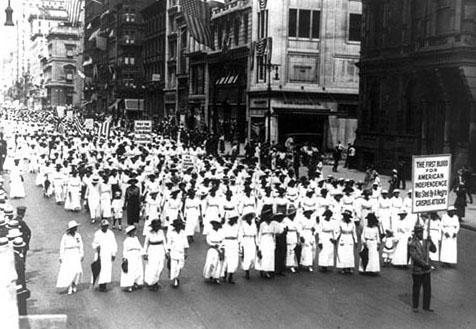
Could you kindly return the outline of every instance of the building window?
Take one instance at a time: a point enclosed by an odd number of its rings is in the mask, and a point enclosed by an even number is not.
[[[266,82],[267,78],[266,73],[267,70],[266,66],[267,60],[267,56],[265,55],[266,56],[261,56],[257,57],[257,82]]]
[[[235,45],[238,45],[239,43],[239,35],[241,24],[240,18],[236,18],[234,22],[234,41]]]
[[[244,43],[247,44],[248,42],[249,24],[249,18],[248,14],[244,14],[243,18],[244,30]]]
[[[289,32],[288,30],[289,37],[297,37],[297,29],[296,31],[297,25],[297,9],[290,9],[289,12]]]
[[[288,33],[289,37],[296,37],[309,39],[310,38],[315,39],[319,39],[320,35],[320,11],[303,10],[293,9],[289,9],[289,20]]]
[[[310,20],[311,12],[310,10],[299,10],[299,15],[298,36],[301,38],[308,38],[310,37],[311,19]]]
[[[349,38],[348,36],[349,41],[353,41],[360,42],[361,40],[361,33],[362,19],[362,15],[358,14],[350,14],[349,19]]]
[[[193,65],[192,68],[192,94],[196,95],[200,95],[204,94],[204,69],[203,65]]]

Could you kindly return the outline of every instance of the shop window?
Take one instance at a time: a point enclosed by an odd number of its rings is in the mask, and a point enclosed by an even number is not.
[[[318,83],[318,70],[319,66],[317,57],[311,56],[293,55],[289,57],[289,82]]]
[[[351,41],[360,42],[361,40],[361,33],[362,19],[362,15],[358,14],[350,14],[349,17],[349,23],[348,40]]]

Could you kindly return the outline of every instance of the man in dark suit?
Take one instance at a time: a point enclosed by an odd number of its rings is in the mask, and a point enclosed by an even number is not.
[[[4,134],[0,134],[0,173],[3,173],[3,167],[7,154],[7,142],[4,140],[3,135]]]
[[[431,293],[431,271],[432,269],[429,260],[429,251],[436,252],[436,248],[429,236],[425,241],[423,238],[423,233],[424,229],[423,226],[417,225],[414,230],[414,236],[409,245],[409,252],[412,260],[413,268],[412,276],[413,278],[413,312],[418,312],[420,290],[423,285],[423,310],[429,312],[434,312],[430,307]]]

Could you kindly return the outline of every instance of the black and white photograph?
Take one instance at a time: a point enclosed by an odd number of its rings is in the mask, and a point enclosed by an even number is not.
[[[0,0],[0,329],[476,329],[476,118],[476,0]]]

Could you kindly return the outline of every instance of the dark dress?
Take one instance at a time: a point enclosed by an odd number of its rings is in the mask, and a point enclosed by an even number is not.
[[[279,233],[275,235],[275,241],[276,245],[275,252],[275,273],[278,274],[282,274],[286,269],[286,259],[287,247],[286,238],[287,232],[282,232],[284,233]]]
[[[454,205],[456,209],[456,215],[460,218],[464,218],[465,216],[465,209],[467,205],[466,198],[466,189],[463,187],[458,187],[456,190],[456,199]]]
[[[134,185],[130,185],[126,190],[125,194],[125,198],[127,213],[127,221],[128,225],[134,225],[134,223],[138,223],[140,215],[140,188]]]

